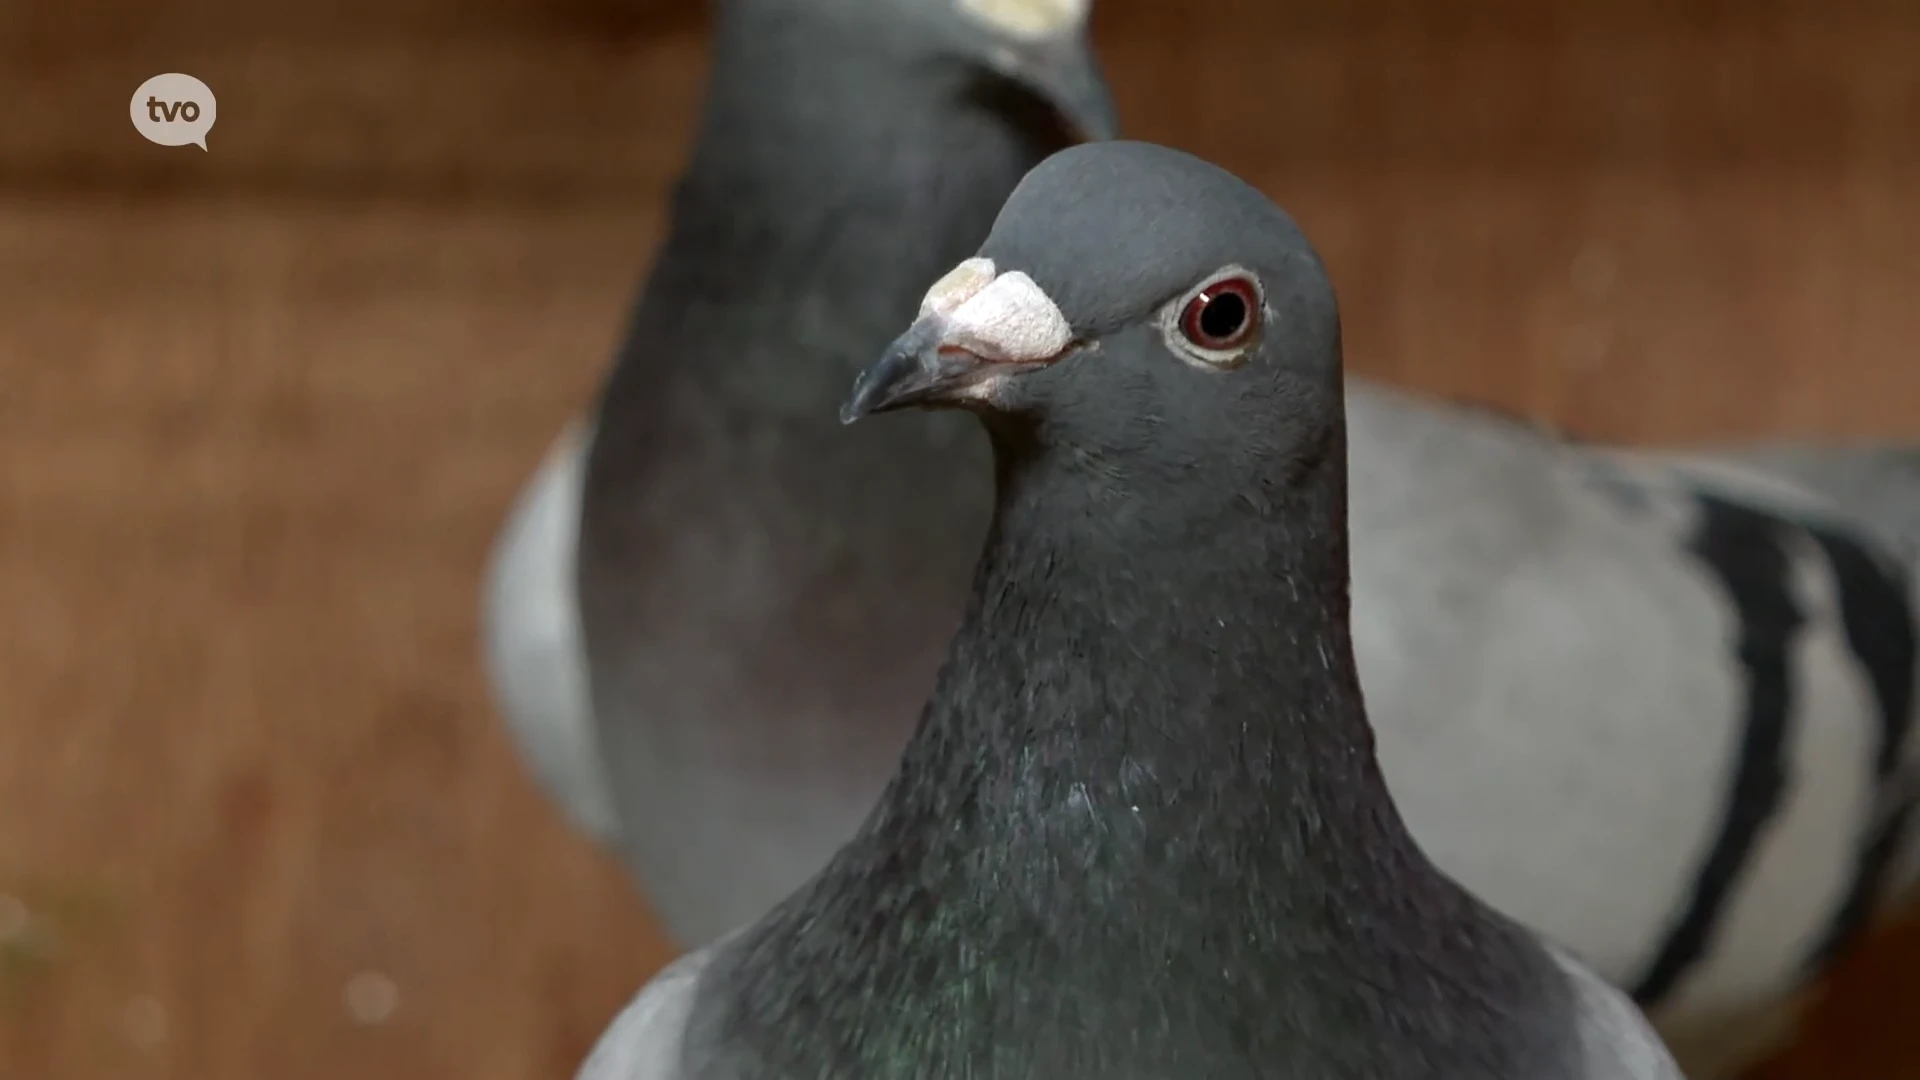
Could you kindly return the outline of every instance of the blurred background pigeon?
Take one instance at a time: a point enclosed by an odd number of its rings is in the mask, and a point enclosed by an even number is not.
[[[1084,4],[1057,2],[952,3],[948,0],[729,0],[719,5],[715,55],[701,132],[674,200],[672,224],[591,425],[564,434],[509,525],[491,574],[485,639],[505,715],[536,771],[585,830],[610,839],[614,812],[631,823],[617,838],[651,892],[697,900],[698,912],[667,902],[668,925],[689,941],[740,923],[813,870],[863,816],[874,792],[843,789],[842,769],[877,781],[889,773],[959,609],[990,493],[984,468],[948,470],[954,455],[985,453],[966,421],[839,432],[832,415],[849,378],[893,335],[931,279],[979,244],[1002,200],[1031,165],[1077,136],[1112,134],[1111,105],[1084,38]],[[716,857],[729,867],[719,894],[709,892]]]

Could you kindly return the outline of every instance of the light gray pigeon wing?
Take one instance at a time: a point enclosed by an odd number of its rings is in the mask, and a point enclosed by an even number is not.
[[[1445,405],[1350,380],[1354,640],[1384,768],[1417,838],[1438,863],[1504,912],[1578,949],[1605,978],[1629,989],[1665,1031],[1755,1026],[1911,885],[1911,795],[1889,796],[1901,762],[1913,760],[1913,565],[1860,512],[1734,453],[1627,451],[1579,444],[1480,409]]]
[[[1542,940],[1542,945],[1567,977],[1572,989],[1571,1001],[1583,1069],[1580,1080],[1686,1080],[1679,1067],[1643,1014],[1618,988],[1599,977],[1587,964],[1560,946]]]
[[[701,978],[721,942],[682,956],[658,972],[610,1024],[576,1074],[576,1080],[681,1080],[680,1066],[687,1023]]]
[[[481,609],[483,661],[498,710],[533,775],[579,831],[605,845],[616,841],[618,826],[593,727],[574,585],[574,575],[584,451],[592,436],[591,426],[574,421],[556,439],[514,505],[493,549],[485,574]]]

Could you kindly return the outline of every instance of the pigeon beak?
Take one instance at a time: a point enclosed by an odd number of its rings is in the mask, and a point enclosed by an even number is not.
[[[879,361],[862,372],[839,415],[844,425],[877,413],[948,400],[955,392],[988,368],[986,361],[961,349],[943,347],[947,320],[939,315],[921,319],[890,345]]]
[[[966,260],[930,287],[916,322],[891,344],[879,360],[860,375],[840,415],[844,425],[876,413],[916,405],[931,406],[991,400],[994,388],[1008,376],[1054,363],[1071,350],[1074,335],[1063,313],[1025,272],[998,273],[991,260],[980,258]]]

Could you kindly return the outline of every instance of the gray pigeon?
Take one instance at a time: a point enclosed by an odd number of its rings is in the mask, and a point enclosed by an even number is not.
[[[622,850],[675,937],[693,946],[766,913],[852,835],[894,768],[965,596],[966,570],[989,514],[983,444],[966,424],[873,424],[832,432],[829,404],[913,309],[923,283],[973,250],[1019,170],[1052,147],[1009,153],[1040,99],[1097,135],[1111,118],[1078,31],[1049,39],[1033,30],[1078,9],[922,0],[861,8],[767,1],[723,7],[710,104],[673,227],[598,419],[562,436],[508,526],[489,574],[489,666],[507,717],[540,776],[581,826]],[[1772,1035],[1769,1014],[1914,878],[1912,538],[1920,534],[1920,450],[1769,447],[1733,454],[1627,454],[1578,445],[1479,409],[1434,405],[1362,382],[1348,387],[1355,647],[1390,787],[1427,853],[1498,908],[1570,945],[1649,1008],[1698,1079]],[[598,441],[583,565],[600,721],[590,706],[574,585],[585,445]],[[919,74],[926,55],[937,73],[1013,73],[986,102]]]
[[[1340,332],[1334,296],[1315,253],[1284,213],[1232,175],[1175,150],[1117,141],[1069,149],[1040,164],[1013,193],[980,253],[932,286],[915,323],[857,383],[843,419],[914,405],[978,413],[993,446],[996,504],[964,622],[895,775],[862,827],[818,875],[759,922],[644,989],[579,1074],[589,1080],[776,1080],[824,1077],[986,1077],[1103,1080],[1365,1077],[1369,1080],[1678,1080],[1674,1062],[1628,1000],[1562,951],[1479,903],[1429,862],[1402,823],[1375,759],[1350,639]]]
[[[956,417],[936,426],[841,434],[831,413],[848,380],[912,313],[926,281],[976,247],[1008,193],[1031,166],[1077,137],[1113,134],[1111,101],[1085,39],[1086,0],[721,0],[706,105],[691,163],[675,195],[670,230],[594,418],[565,430],[514,509],[487,571],[482,642],[497,701],[525,758],[581,830],[617,846],[616,791],[630,820],[680,823],[664,833],[629,830],[624,847],[650,889],[667,898],[703,893],[718,850],[736,876],[724,890],[747,899],[689,919],[669,900],[668,925],[692,937],[757,913],[813,870],[856,826],[907,737],[899,722],[921,701],[958,612],[990,490],[981,469],[931,488],[956,453],[986,455],[978,435]],[[851,798],[838,787],[841,768],[870,780]],[[853,658],[897,644],[884,671]],[[810,785],[797,801],[785,778]]]

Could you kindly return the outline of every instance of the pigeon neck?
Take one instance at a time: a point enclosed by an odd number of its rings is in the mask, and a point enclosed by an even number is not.
[[[1375,1041],[1430,1048],[1425,1022],[1497,1025],[1505,975],[1527,983],[1524,945],[1427,864],[1402,827],[1376,766],[1348,643],[1344,528],[1344,464],[1337,427],[1322,454],[1244,496],[1194,493],[1130,500],[1062,461],[1024,460],[998,438],[1000,501],[968,616],[898,773],[860,833],[816,879],[725,954],[701,1028],[727,1055],[750,1054],[793,1075],[1210,1076],[1401,1074],[1366,1061]]]
[[[1310,455],[1218,482],[1192,477],[1147,497],[1120,488],[1107,470],[1066,450],[1037,452],[997,433],[998,507],[964,623],[890,805],[909,806],[916,773],[930,791],[972,782],[997,816],[981,822],[988,834],[1079,812],[1137,820],[1140,828],[1206,829],[1217,850],[1190,852],[1189,875],[1224,853],[1217,886],[1228,892],[1248,884],[1237,875],[1281,871],[1308,892],[1333,879],[1392,890],[1395,876],[1419,862],[1386,791],[1360,692],[1350,639],[1344,457],[1337,425]],[[951,746],[958,775],[939,772],[937,748]]]

